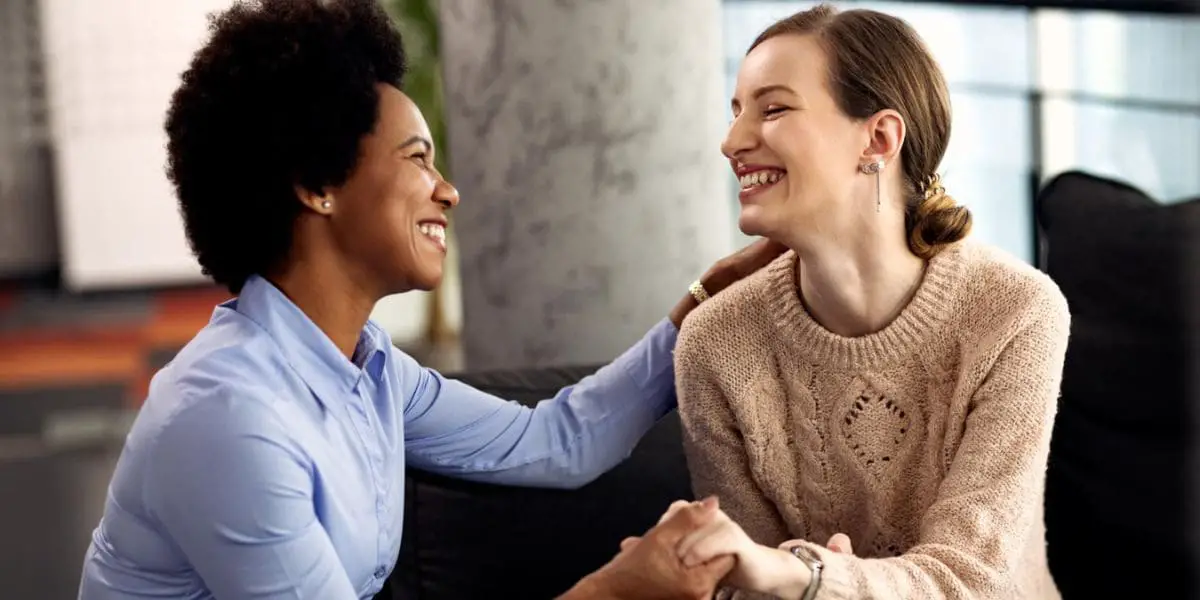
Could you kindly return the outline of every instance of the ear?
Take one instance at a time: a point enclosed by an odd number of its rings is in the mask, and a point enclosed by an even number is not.
[[[903,119],[899,113],[892,109],[884,109],[874,114],[865,121],[864,125],[868,138],[868,144],[863,150],[861,162],[868,163],[882,160],[886,165],[890,165],[898,159],[906,134],[906,127]]]
[[[296,184],[294,188],[295,193],[300,202],[307,208],[321,215],[331,215],[336,206],[332,193],[325,189],[323,193],[319,194],[301,185]]]

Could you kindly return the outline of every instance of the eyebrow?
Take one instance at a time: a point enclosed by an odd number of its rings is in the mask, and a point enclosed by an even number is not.
[[[397,146],[397,149],[403,149],[414,144],[419,143],[425,147],[426,152],[432,152],[432,142],[428,139],[420,135],[414,135]]]
[[[786,85],[778,84],[773,84],[757,88],[751,95],[752,99],[758,100],[757,99],[769,93],[780,91],[796,95],[796,92]],[[735,98],[731,100],[731,104],[735,109],[739,104],[738,100]]]

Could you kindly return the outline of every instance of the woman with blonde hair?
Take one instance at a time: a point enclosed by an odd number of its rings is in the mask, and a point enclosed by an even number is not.
[[[1058,593],[1047,566],[1042,513],[1044,474],[1069,330],[1068,305],[1056,286],[1038,270],[997,250],[966,240],[972,217],[947,194],[936,171],[950,139],[950,106],[944,77],[918,35],[899,18],[867,10],[844,11],[821,6],[776,22],[755,40],[738,73],[730,130],[722,149],[740,180],[741,230],[783,243],[791,250],[761,271],[699,305],[684,324],[676,349],[677,385],[689,463],[697,495],[717,495],[725,516],[685,538],[678,550],[690,565],[731,554],[739,560],[726,582],[731,588],[789,598],[1056,598]],[[853,554],[832,550],[823,543],[839,533],[853,540]]]

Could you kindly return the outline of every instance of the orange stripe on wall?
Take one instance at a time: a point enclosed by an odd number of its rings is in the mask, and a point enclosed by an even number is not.
[[[182,346],[199,332],[209,321],[216,306],[230,298],[230,294],[221,288],[203,288],[194,290],[181,291],[175,290],[163,292],[156,296],[153,315],[146,329],[147,343],[157,347],[175,345]]]
[[[144,362],[140,343],[110,344],[99,345],[51,344],[28,344],[19,352],[0,352],[0,388],[23,388],[50,385],[58,386],[110,382],[124,382],[138,372]]]

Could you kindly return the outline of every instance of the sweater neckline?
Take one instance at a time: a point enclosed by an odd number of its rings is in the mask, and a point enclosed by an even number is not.
[[[913,353],[949,312],[953,303],[954,291],[964,261],[962,244],[958,243],[945,248],[928,262],[921,282],[909,303],[892,322],[878,332],[856,337],[847,337],[831,332],[815,320],[803,305],[795,275],[798,257],[794,251],[790,251],[767,267],[769,283],[767,303],[771,305],[771,312],[778,330],[793,341],[819,364],[843,368],[866,369],[888,366]]]

